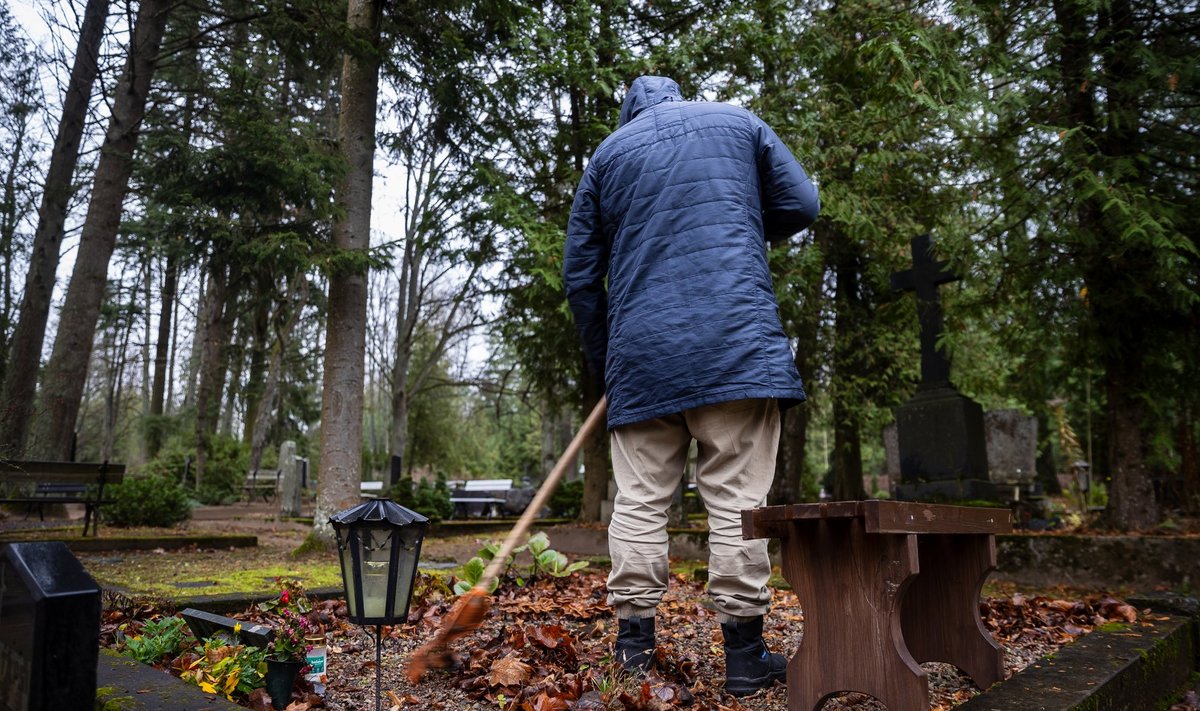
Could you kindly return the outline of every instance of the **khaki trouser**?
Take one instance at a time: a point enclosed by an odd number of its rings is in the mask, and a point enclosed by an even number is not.
[[[682,479],[691,439],[698,441],[697,485],[709,516],[709,591],[722,622],[763,615],[769,607],[770,593],[766,586],[770,573],[766,540],[743,540],[740,511],[764,505],[773,478],[780,427],[780,414],[776,400],[757,399],[733,401],[700,407],[673,415],[615,428],[610,438],[617,493],[608,535],[612,570],[608,580],[608,600],[620,618],[652,616],[668,585],[668,554],[667,515],[673,494]]]

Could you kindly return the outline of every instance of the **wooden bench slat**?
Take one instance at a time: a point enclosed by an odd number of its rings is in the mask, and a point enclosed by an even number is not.
[[[987,534],[1008,533],[1012,532],[1011,513],[1007,509],[925,504],[919,503],[870,500],[862,503],[865,519],[865,525],[867,533],[966,534]]]
[[[874,500],[859,502],[839,502],[769,506],[742,512],[743,535],[746,539],[775,538],[787,536],[790,523],[797,522],[836,519],[863,518],[866,531],[870,533],[902,533],[925,534],[948,533],[1009,533],[1012,529],[1010,512],[1006,509],[973,507]]]

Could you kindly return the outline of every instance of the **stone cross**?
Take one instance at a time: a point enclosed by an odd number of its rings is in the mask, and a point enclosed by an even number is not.
[[[949,383],[950,363],[946,355],[937,348],[937,339],[943,329],[942,311],[938,289],[939,285],[960,280],[961,276],[948,270],[946,261],[935,261],[932,252],[932,243],[929,233],[911,239],[913,269],[891,274],[891,284],[893,291],[915,291],[918,301],[918,316],[920,325],[921,357],[921,385],[926,387]]]

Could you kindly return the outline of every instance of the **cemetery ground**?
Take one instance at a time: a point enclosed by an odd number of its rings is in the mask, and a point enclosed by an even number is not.
[[[450,587],[484,540],[502,538],[508,523],[491,530],[426,537],[422,552],[422,571],[407,625],[385,628],[382,671],[383,708],[464,710],[483,709],[662,709],[686,706],[701,709],[787,709],[787,691],[781,686],[739,701],[721,691],[724,674],[720,627],[705,595],[703,561],[673,557],[671,588],[659,614],[658,671],[644,685],[618,671],[609,660],[616,622],[603,600],[607,561],[602,547],[570,554],[571,560],[589,560],[589,568],[562,579],[541,575],[519,587],[511,575],[501,584],[495,605],[478,632],[453,644],[455,663],[450,669],[431,672],[416,686],[403,673],[414,649],[431,637],[454,599]],[[309,522],[278,520],[269,504],[244,504],[199,509],[183,529],[119,529],[102,525],[96,541],[78,540],[75,522],[49,520],[43,525],[12,515],[0,521],[0,540],[39,538],[69,539],[84,566],[105,589],[102,646],[122,652],[122,637],[135,637],[146,621],[193,606],[252,622],[263,617],[253,604],[276,595],[275,577],[299,580],[316,598],[313,619],[320,624],[328,644],[328,684],[322,697],[305,684],[298,684],[289,709],[374,709],[375,648],[366,630],[347,622],[335,553],[293,554],[311,528]],[[981,608],[987,628],[1004,648],[1005,676],[1010,676],[1097,630],[1110,634],[1154,628],[1169,617],[1123,602],[1133,589],[1018,585],[993,579],[984,588]],[[773,606],[764,634],[770,648],[789,655],[802,637],[803,610],[778,573],[772,578]],[[950,665],[922,664],[928,673],[931,709],[952,709],[980,693],[968,679]],[[884,709],[865,695],[844,695],[827,702],[825,709]],[[551,529],[551,547],[556,533],[602,542],[603,530],[579,524]],[[249,708],[270,709],[269,697],[260,690],[234,699]],[[167,675],[197,658],[171,654],[155,664]],[[1192,711],[1198,707],[1194,691],[1175,699],[1172,711]],[[85,550],[119,540],[126,544],[115,550]],[[528,561],[518,557],[513,570],[522,570]]]

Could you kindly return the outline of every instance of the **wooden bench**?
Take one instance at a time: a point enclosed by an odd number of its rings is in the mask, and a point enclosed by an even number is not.
[[[270,501],[275,496],[279,480],[279,469],[273,470],[257,470],[247,474],[242,488],[248,499],[252,502],[258,496],[262,496],[264,502]]]
[[[37,507],[40,519],[44,520],[44,505],[51,504],[80,503],[85,506],[83,536],[87,536],[90,527],[93,535],[97,533],[100,507],[113,501],[104,498],[104,487],[108,484],[122,482],[126,467],[122,464],[74,462],[0,461],[0,503],[20,504],[28,507],[30,512]]]
[[[870,500],[866,501],[774,506],[742,511],[743,534],[746,539],[781,538],[783,575],[796,592],[805,617],[802,641],[787,666],[788,711],[812,711],[834,694],[851,690],[868,694],[883,702],[889,711],[928,711],[928,677],[918,664],[934,660],[954,664],[984,690],[1003,677],[1003,652],[984,628],[979,612],[980,589],[996,563],[994,534],[1011,532],[1009,510]]]

